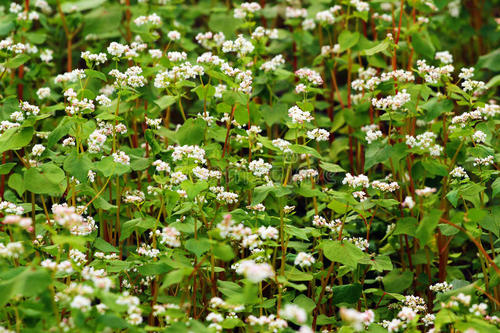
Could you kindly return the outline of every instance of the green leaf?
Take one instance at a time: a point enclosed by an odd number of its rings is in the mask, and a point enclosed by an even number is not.
[[[241,21],[235,18],[228,13],[215,13],[209,16],[208,26],[212,31],[223,32],[227,38],[234,36],[235,32],[239,25],[240,25]]]
[[[73,1],[65,2],[61,4],[61,8],[64,13],[70,13],[75,11],[75,9],[79,12],[99,7],[101,5],[106,1],[104,0],[82,0],[78,1]]]
[[[150,216],[146,216],[141,218],[133,219],[126,222],[122,225],[120,240],[121,241],[127,238],[136,230],[141,234],[145,231],[149,229],[154,229],[157,224],[156,219]]]
[[[431,41],[428,33],[419,31],[420,32],[416,32],[411,35],[412,39],[412,45],[417,53],[422,56],[429,59],[433,59],[435,52],[435,48]]]
[[[31,57],[26,54],[18,54],[13,58],[6,62],[5,67],[11,69],[16,68],[22,65],[27,62],[30,58]]]
[[[320,164],[320,166],[323,170],[334,173],[342,172],[344,173],[347,171],[337,164],[330,163],[321,161]]]
[[[63,137],[68,134],[68,133],[70,129],[75,123],[75,118],[65,116],[59,122],[56,128],[49,134],[48,138],[47,147],[50,148],[55,144]]]
[[[223,244],[219,243],[220,244],[216,244],[213,248],[212,251],[215,257],[226,262],[232,260],[235,256],[234,252],[231,246],[227,244]]]
[[[309,273],[303,272],[294,267],[290,267],[290,269],[286,271],[285,272],[285,276],[288,280],[293,281],[310,281],[313,279],[313,275]]]
[[[413,281],[413,272],[409,271],[399,272],[398,270],[394,270],[389,273],[383,278],[383,282],[386,292],[394,293],[398,293],[403,291],[409,287],[410,287]]]
[[[15,27],[15,23],[14,25],[15,20],[3,20],[3,22],[0,22],[0,36],[5,36],[9,34]]]
[[[19,196],[22,196],[25,191],[24,181],[22,176],[21,175],[16,173],[17,174],[12,174],[9,178],[8,182],[8,186],[13,189],[17,192]]]
[[[189,251],[193,253],[198,257],[200,257],[206,252],[210,249],[210,243],[208,239],[204,238],[200,238],[198,239],[190,239],[185,242],[185,248]]]
[[[500,71],[500,48],[499,50],[498,48],[493,51],[487,54],[480,56],[477,65],[479,68],[483,68],[496,72]]]
[[[101,238],[97,238],[93,245],[95,248],[103,252],[108,253],[112,252],[114,253],[118,253],[119,251],[118,249]]]
[[[483,228],[492,232],[497,237],[499,237],[500,233],[500,207],[496,206],[498,207],[493,207],[492,212],[488,214],[485,214],[485,216],[477,221],[479,225]]]
[[[347,30],[343,30],[340,34],[338,38],[339,43],[340,47],[340,52],[344,51],[352,47],[357,44],[360,38],[360,34],[358,32],[354,32]]]
[[[370,261],[371,264],[374,270],[381,272],[387,270],[392,271],[393,267],[390,257],[386,255],[379,255],[375,257],[375,259]]]
[[[41,44],[45,42],[47,37],[47,35],[45,32],[39,31],[35,31],[37,32],[30,32],[26,33],[26,37],[31,43],[36,44]]]
[[[9,173],[11,170],[16,164],[17,163],[12,162],[11,163],[7,163],[0,165],[0,175],[4,175]]]
[[[10,150],[17,150],[24,147],[30,143],[32,139],[34,132],[33,127],[19,127],[15,128],[11,128],[5,131],[0,137],[0,153]]]
[[[284,228],[285,232],[290,235],[297,237],[299,239],[306,240],[304,241],[309,241],[308,232],[303,228],[299,228],[289,224],[286,224]]]
[[[59,196],[63,194],[67,185],[66,180],[66,176],[63,170],[51,162],[40,166],[27,169],[24,174],[24,185],[28,191],[38,194],[46,194],[52,196]]]
[[[249,115],[246,106],[238,105],[237,104],[234,115],[234,120],[240,124],[247,124],[249,119]]]
[[[88,174],[88,171],[92,169],[92,163],[89,157],[85,154],[77,154],[76,150],[72,150],[72,152],[68,155],[64,161],[63,167],[70,175],[75,177],[81,182],[86,182]]]
[[[177,101],[177,97],[175,96],[162,96],[161,98],[157,99],[154,103],[159,106],[161,110],[163,110],[172,105]]]
[[[192,269],[190,270],[185,268],[181,268],[181,269],[174,270],[169,272],[165,277],[162,287],[163,288],[169,287],[169,286],[180,283],[184,278],[184,277],[189,275],[191,273]]]
[[[199,118],[193,119],[195,118],[190,118],[180,127],[176,134],[176,138],[180,145],[196,145],[203,141],[205,129],[206,129],[206,123],[203,119]]]
[[[391,156],[391,152],[392,148],[390,145],[380,145],[370,144],[372,145],[368,145],[368,148],[365,155],[365,169],[368,169],[377,164],[388,160],[388,157]]]
[[[53,235],[52,237],[54,244],[59,245],[66,245],[66,244],[77,249],[81,251],[86,251],[86,238],[85,238],[81,236],[70,235],[56,234],[58,235]]]
[[[153,156],[161,152],[162,149],[160,145],[155,138],[154,133],[151,129],[146,129],[145,134],[145,138],[149,145],[150,145],[152,153]]]
[[[446,166],[440,163],[436,160],[423,160],[425,161],[421,161],[422,165],[426,171],[427,172],[432,175],[434,175],[443,176],[443,177],[448,175],[448,170]]]
[[[332,297],[332,303],[336,305],[337,304],[344,303],[353,304],[357,302],[361,296],[362,290],[362,286],[357,283],[353,284],[350,284],[338,286],[334,286],[332,289],[333,296]]]
[[[308,154],[319,159],[323,159],[322,158],[318,151],[312,147],[301,145],[294,144],[290,146],[290,148],[294,153],[301,154]]]
[[[100,316],[97,318],[97,323],[109,328],[123,330],[130,326],[125,320],[115,315],[109,314],[105,314]]]
[[[136,171],[140,171],[144,170],[150,166],[152,162],[152,160],[148,158],[135,158],[130,162],[130,166],[132,170]]]
[[[416,218],[412,217],[406,217],[399,219],[396,224],[396,227],[393,232],[393,235],[397,235],[404,234],[412,236],[415,236],[415,232],[417,228],[417,222]]]
[[[160,262],[150,262],[139,267],[138,270],[139,273],[147,276],[158,275],[168,272],[172,270],[170,266],[169,267],[166,263]]]
[[[447,99],[431,98],[426,103],[422,105],[422,109],[426,110],[427,112],[425,115],[425,120],[430,122],[444,113],[451,112],[455,106],[451,100]]]
[[[303,309],[308,313],[312,313],[312,312],[316,306],[316,304],[312,299],[308,297],[303,294],[299,294],[294,300],[293,303],[299,306]]]
[[[433,209],[429,211],[431,212],[426,213],[424,217],[420,222],[418,227],[416,231],[416,236],[420,241],[422,246],[423,245],[427,244],[431,239],[439,222],[440,217],[444,213],[438,209]]]
[[[274,190],[274,186],[260,185],[262,186],[255,187],[252,198],[252,204],[250,205],[255,205],[260,203],[265,200],[269,193],[270,193]]]
[[[379,43],[375,46],[365,50],[362,53],[367,56],[371,56],[375,54],[383,51],[386,50],[389,45],[389,43],[387,40],[383,40],[383,41]]]
[[[205,190],[208,189],[208,183],[204,181],[199,181],[195,183],[191,182],[189,179],[181,183],[181,188],[185,190],[188,196],[188,198],[193,199],[200,193]]]
[[[492,183],[491,188],[492,186],[492,198],[494,198],[499,192],[500,194],[500,178],[498,178]]]
[[[47,290],[47,287],[52,283],[50,274],[45,270],[35,270],[31,268],[26,268],[19,274],[5,281],[0,282],[0,306],[4,305],[13,297],[17,295],[28,297],[36,296]]]
[[[356,268],[359,261],[368,256],[357,247],[353,244],[347,241],[343,241],[345,242],[327,240],[322,243],[324,254],[328,259],[332,261],[341,263],[352,268]]]
[[[95,78],[101,80],[105,82],[107,81],[106,75],[103,73],[95,70],[89,69],[84,69],[85,72],[89,78]]]
[[[109,177],[113,175],[121,175],[130,172],[130,167],[126,165],[119,163],[114,162],[114,160],[112,156],[107,156],[100,161],[95,163],[95,168],[102,173],[104,177]]]

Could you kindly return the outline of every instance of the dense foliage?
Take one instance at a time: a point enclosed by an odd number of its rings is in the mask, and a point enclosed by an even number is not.
[[[498,0],[361,1],[299,0],[254,2],[194,0],[106,1],[29,0],[5,3],[0,10],[0,196],[0,332],[356,332],[494,332],[500,329],[500,255],[499,140],[500,31],[494,18],[500,7]]]

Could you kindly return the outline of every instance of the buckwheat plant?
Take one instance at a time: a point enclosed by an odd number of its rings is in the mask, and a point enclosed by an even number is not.
[[[500,330],[500,183],[499,179],[500,71],[498,1],[418,0],[409,1],[317,0],[261,0],[257,2],[202,0],[17,0],[0,4],[0,332],[9,332],[436,332],[495,332]]]

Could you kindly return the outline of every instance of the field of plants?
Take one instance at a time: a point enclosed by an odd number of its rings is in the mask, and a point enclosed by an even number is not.
[[[204,0],[25,0],[0,3],[0,332],[301,332],[422,332],[491,333],[500,331],[500,93],[500,0],[262,0],[255,2]]]

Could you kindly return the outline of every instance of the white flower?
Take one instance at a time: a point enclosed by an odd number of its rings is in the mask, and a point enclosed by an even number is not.
[[[237,39],[233,41],[229,40],[224,42],[222,45],[222,50],[224,53],[233,52],[237,52],[238,56],[244,56],[254,51],[254,46],[251,42],[247,40],[240,34]]]
[[[398,189],[399,189],[399,184],[396,182],[387,183],[379,181],[373,181],[371,184],[372,187],[381,191],[386,192],[393,192]]]
[[[303,18],[307,17],[307,9],[303,8],[296,8],[288,6],[286,8],[285,17],[288,18]]]
[[[157,160],[151,164],[156,167],[156,171],[161,172],[166,171],[164,172],[170,173],[171,169],[169,164],[166,162],[160,160]]]
[[[422,196],[426,197],[431,195],[431,194],[436,192],[437,191],[436,188],[424,187],[426,188],[420,189],[415,190],[415,192],[418,196]]]
[[[162,57],[162,51],[158,49],[149,49],[148,51],[152,58],[154,59],[158,59]]]
[[[323,84],[323,80],[320,74],[317,72],[308,68],[301,68],[296,71],[295,74],[299,79],[303,79],[307,81],[311,84],[315,86],[319,86]]]
[[[411,95],[405,91],[407,89],[403,89],[394,96],[390,96],[383,98],[379,99],[373,98],[372,101],[373,106],[377,108],[385,110],[388,109],[395,111],[401,108],[405,104],[410,101]]]
[[[474,161],[473,165],[476,166],[480,165],[487,166],[494,163],[494,156],[492,155],[490,155],[484,158],[475,158]]]
[[[328,141],[330,134],[329,132],[323,129],[319,129],[317,128],[307,132],[307,136],[310,140],[311,139],[318,141]]]
[[[14,2],[11,2],[9,9],[9,12],[16,14],[21,12],[23,9],[24,8],[20,5]]]
[[[477,143],[484,143],[486,141],[487,137],[487,135],[483,132],[479,130],[477,130],[472,136],[473,140]]]
[[[46,148],[41,144],[37,144],[33,146],[32,151],[32,155],[35,156],[39,156],[44,152]]]
[[[361,0],[351,0],[350,3],[356,7],[356,10],[361,12],[365,11],[369,11],[370,7],[368,3],[360,1]]]
[[[72,309],[73,308],[78,309],[84,312],[90,309],[91,302],[92,301],[88,298],[80,295],[76,295],[73,299],[70,305]]]
[[[461,73],[459,74],[459,78],[466,80],[467,80],[471,79],[474,75],[474,73],[475,69],[472,67],[468,68],[461,68]]]
[[[307,267],[312,265],[315,261],[315,259],[311,254],[303,252],[299,252],[301,253],[298,253],[294,261],[294,264],[301,267]]]
[[[293,119],[292,120],[293,123],[297,123],[302,124],[305,122],[309,122],[314,119],[313,118],[309,112],[301,110],[298,106],[292,106],[288,111],[288,116]]]
[[[171,62],[175,62],[184,61],[187,59],[187,54],[184,52],[172,51],[174,52],[169,52],[167,53],[167,57]]]
[[[417,315],[417,313],[412,309],[408,307],[403,307],[398,314],[398,317],[403,320],[409,322],[413,320]]]
[[[264,162],[265,161],[261,158],[257,159],[259,160],[255,160],[249,163],[249,170],[257,177],[261,177],[268,174],[272,167],[272,165],[268,163]]]
[[[311,169],[303,169],[299,171],[299,173],[292,176],[292,181],[296,182],[300,182],[313,177],[316,177],[318,174],[317,170]]]
[[[290,320],[292,320],[300,324],[301,324],[305,323],[307,319],[307,315],[306,311],[297,305],[293,304],[286,304],[284,308],[280,310],[279,314],[284,318]]]
[[[369,181],[368,177],[362,174],[357,176],[354,176],[349,173],[348,172],[342,182],[344,184],[348,184],[350,187],[355,188],[361,186],[367,188],[369,185]]]
[[[469,178],[463,167],[455,167],[450,173],[451,176],[457,178],[465,178],[465,179]]]
[[[52,61],[53,57],[53,51],[49,49],[44,49],[46,50],[41,51],[40,55],[40,59],[44,62],[46,63],[50,63]]]
[[[176,40],[180,40],[181,36],[181,35],[178,31],[174,30],[173,31],[169,31],[167,35],[168,38],[173,41]]]
[[[365,326],[367,326],[374,322],[375,313],[371,310],[367,310],[363,312],[359,312],[354,309],[342,308],[340,310],[340,315],[342,319],[351,325],[354,330],[359,331],[363,330]]]
[[[51,90],[49,87],[42,87],[44,88],[39,88],[36,93],[39,99],[41,100],[46,98],[50,96]]]
[[[95,180],[96,173],[91,170],[89,170],[87,176],[90,182],[93,183]]]
[[[160,255],[160,251],[157,249],[151,247],[151,245],[143,243],[140,247],[137,248],[137,253],[142,256],[146,256],[152,258],[156,258]]]
[[[404,202],[402,204],[403,207],[406,207],[410,209],[413,209],[414,205],[415,207],[415,202],[411,196],[406,196]]]
[[[233,265],[233,267],[238,275],[244,275],[246,279],[247,279],[254,283],[258,283],[268,278],[274,277],[274,272],[273,268],[270,264],[266,263],[257,263],[253,260],[244,260],[240,262]]]
[[[365,139],[367,140],[368,144],[370,144],[383,136],[383,133],[379,130],[372,130],[370,129],[366,131],[366,134]]]
[[[295,91],[295,93],[299,94],[304,93],[305,93],[307,89],[306,85],[305,85],[301,83],[300,83],[296,86]]]
[[[266,71],[264,72],[274,71],[281,65],[285,63],[285,60],[281,54],[276,56],[275,57],[268,61],[263,63],[260,67],[260,69]]]
[[[171,174],[171,182],[175,184],[179,184],[186,180],[187,180],[188,177],[180,171],[178,171]]]
[[[316,25],[316,24],[313,19],[305,19],[302,23],[302,28],[305,30],[311,30],[315,29]]]
[[[156,13],[152,13],[151,15],[145,16],[140,16],[135,19],[134,22],[137,26],[139,26],[150,23],[152,26],[158,27],[162,24],[161,19]]]
[[[104,63],[107,61],[107,57],[105,53],[93,54],[88,51],[85,51],[81,53],[81,57],[85,60],[89,62],[93,62],[97,65],[99,65]]]
[[[441,52],[437,52],[435,55],[435,59],[440,61],[441,63],[445,64],[449,64],[453,63],[453,58],[449,51],[443,51]]]
[[[158,237],[161,244],[164,244],[171,247],[181,247],[180,236],[181,235],[179,231],[173,227],[164,227],[161,231],[157,229],[155,232],[156,237]]]
[[[438,292],[445,292],[451,290],[452,290],[453,286],[445,281],[444,282],[435,284],[430,286],[429,288],[431,291]]]
[[[111,42],[108,47],[107,50],[109,54],[116,57],[120,57],[124,54],[127,49],[128,48],[124,45],[116,42]]]
[[[327,10],[323,11],[321,11],[316,14],[316,21],[317,21],[321,24],[325,25],[329,24],[333,24],[335,21],[335,19],[331,11]]]
[[[130,157],[122,151],[117,151],[117,152],[112,154],[112,155],[114,162],[119,163],[125,165],[129,165],[130,163]]]

